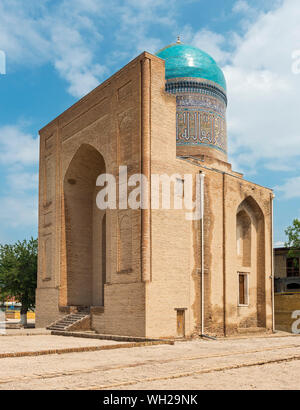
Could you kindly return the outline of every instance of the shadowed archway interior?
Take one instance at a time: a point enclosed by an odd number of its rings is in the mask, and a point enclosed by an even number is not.
[[[106,214],[104,210],[100,210],[96,204],[96,196],[101,187],[96,187],[96,180],[99,175],[106,172],[105,162],[103,156],[94,148],[87,144],[82,144],[74,156],[67,170],[64,180],[65,219],[66,233],[67,273],[68,292],[67,297],[67,302],[69,306],[104,306],[104,286],[106,279]]]
[[[266,277],[265,260],[265,220],[263,212],[257,202],[250,196],[241,203],[237,210],[236,224],[237,232],[237,268],[238,272],[249,272],[249,298],[250,316],[241,318],[240,327],[246,327],[253,326],[264,327],[266,323],[266,285],[265,281]],[[252,312],[256,314],[254,318]]]

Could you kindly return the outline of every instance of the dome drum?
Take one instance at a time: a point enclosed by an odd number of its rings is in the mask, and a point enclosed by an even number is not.
[[[205,155],[213,157],[220,160],[227,161],[227,147],[226,112],[227,105],[226,82],[222,71],[211,57],[200,49],[180,43],[176,43],[166,47],[157,53],[157,56],[165,60],[166,80],[165,91],[176,96],[177,109],[176,118],[176,134],[177,156],[200,156]]]
[[[178,78],[176,79],[171,79],[166,81],[165,90],[166,92],[174,94],[185,93],[199,93],[205,95],[209,95],[220,99],[225,102],[227,107],[227,96],[225,91],[221,88],[209,81],[203,79],[189,78]]]

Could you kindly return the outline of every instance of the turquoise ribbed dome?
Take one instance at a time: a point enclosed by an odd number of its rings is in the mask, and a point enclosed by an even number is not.
[[[195,47],[183,44],[184,43],[175,43],[177,44],[172,44],[159,51],[156,55],[165,60],[166,70],[166,79],[189,77],[198,78],[202,78],[213,82],[219,85],[226,91],[226,81],[223,73],[213,58],[203,51]]]

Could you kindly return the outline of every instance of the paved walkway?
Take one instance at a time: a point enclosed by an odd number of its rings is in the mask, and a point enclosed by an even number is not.
[[[2,336],[21,336],[40,335],[51,335],[51,331],[46,329],[36,328],[38,329],[32,328],[25,328],[27,329],[22,328],[20,329],[5,329],[5,334],[0,334],[0,338]]]
[[[7,353],[32,352],[56,349],[63,349],[83,347],[92,346],[104,346],[117,344],[121,343],[119,342],[104,340],[90,339],[71,337],[55,336],[49,335],[45,335],[15,336],[6,337],[0,338],[0,354]]]
[[[272,337],[231,340],[178,342],[173,346],[167,345],[78,353],[44,356],[0,359],[0,389],[172,389],[176,390],[191,389],[300,389],[300,336]],[[39,349],[41,342],[45,346],[65,346],[73,343],[77,344],[102,343],[107,341],[83,339],[63,338],[55,336],[33,336],[26,338],[35,339]],[[25,337],[21,337],[14,348],[19,350],[22,343],[29,343]],[[0,338],[0,345],[7,340],[12,338]]]

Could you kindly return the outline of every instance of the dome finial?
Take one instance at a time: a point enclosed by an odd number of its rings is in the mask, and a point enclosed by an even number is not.
[[[181,44],[180,34],[179,36],[178,34],[177,38],[177,42],[175,43],[180,44]]]

